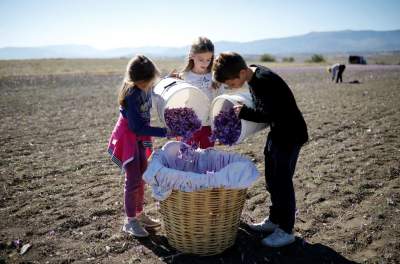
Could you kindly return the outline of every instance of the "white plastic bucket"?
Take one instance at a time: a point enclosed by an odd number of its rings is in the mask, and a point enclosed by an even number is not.
[[[218,96],[212,101],[210,111],[210,120],[212,129],[214,129],[214,120],[217,115],[222,111],[228,110],[241,102],[247,106],[253,108],[254,106],[250,93],[238,93],[236,94],[225,94]],[[267,127],[265,123],[257,123],[241,119],[241,132],[239,137],[235,144],[242,142],[245,138]]]
[[[196,87],[182,80],[174,78],[165,78],[156,84],[153,90],[153,94],[152,96],[157,108],[158,115],[160,119],[165,125],[164,114],[165,109],[170,108],[174,108],[187,107],[193,109],[197,116],[201,121],[203,126],[208,124],[209,115],[210,109],[210,101],[206,94]]]

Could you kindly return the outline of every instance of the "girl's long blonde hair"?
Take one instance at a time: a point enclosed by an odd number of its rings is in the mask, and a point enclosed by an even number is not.
[[[135,85],[135,82],[142,81],[150,81],[160,75],[159,71],[155,65],[150,59],[143,55],[137,55],[131,59],[128,64],[126,70],[125,76],[122,84],[120,88],[118,97],[119,105],[125,107],[125,98],[130,94],[132,89]]]
[[[201,53],[210,52],[213,54],[211,60],[210,64],[207,68],[208,72],[211,72],[212,67],[214,58],[214,46],[212,42],[208,38],[204,37],[199,37],[194,40],[194,41],[191,46],[190,52],[188,57],[187,59],[188,61],[186,66],[184,67],[183,72],[187,72],[193,69],[194,65],[194,62],[192,58],[191,60],[191,55]]]

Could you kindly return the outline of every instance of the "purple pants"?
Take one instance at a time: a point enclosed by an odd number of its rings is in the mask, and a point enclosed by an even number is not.
[[[139,214],[143,211],[144,195],[144,188],[145,182],[143,181],[142,176],[147,167],[147,159],[145,153],[145,149],[142,143],[138,141],[138,152],[133,161],[129,162],[125,167],[125,183],[124,200],[125,212],[127,217],[134,217]]]

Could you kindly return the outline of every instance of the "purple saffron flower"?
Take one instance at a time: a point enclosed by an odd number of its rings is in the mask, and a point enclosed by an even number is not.
[[[214,130],[212,131],[212,135],[210,139],[213,141],[218,140],[220,143],[231,146],[239,139],[241,132],[241,122],[236,115],[233,108],[228,109],[230,110],[223,110],[215,117],[214,122]]]
[[[169,128],[171,130],[171,134],[183,137],[183,141],[188,141],[192,136],[195,132],[201,128],[201,122],[195,113],[191,108],[183,107],[181,108],[167,108],[164,113],[164,117],[166,124]]]

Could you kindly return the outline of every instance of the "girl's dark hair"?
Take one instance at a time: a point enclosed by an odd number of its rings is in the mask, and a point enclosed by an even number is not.
[[[222,83],[226,82],[224,81],[235,79],[239,77],[240,71],[247,68],[246,62],[244,60],[238,53],[232,52],[222,52],[216,59],[213,66],[213,77],[215,81]]]
[[[211,52],[213,55],[211,59],[211,61],[207,69],[210,73],[212,68],[214,57],[214,46],[210,39],[209,39],[205,37],[197,37],[193,42],[191,46],[190,53],[189,53],[187,65],[184,67],[183,72],[187,72],[193,69],[194,65],[194,62],[192,58],[191,60],[191,55],[200,53]]]
[[[125,100],[126,96],[130,94],[131,90],[135,85],[135,82],[142,81],[150,81],[161,74],[155,65],[150,59],[143,55],[137,55],[132,58],[129,62],[127,66],[125,75],[124,80],[119,91],[118,101],[121,106],[125,106]]]

